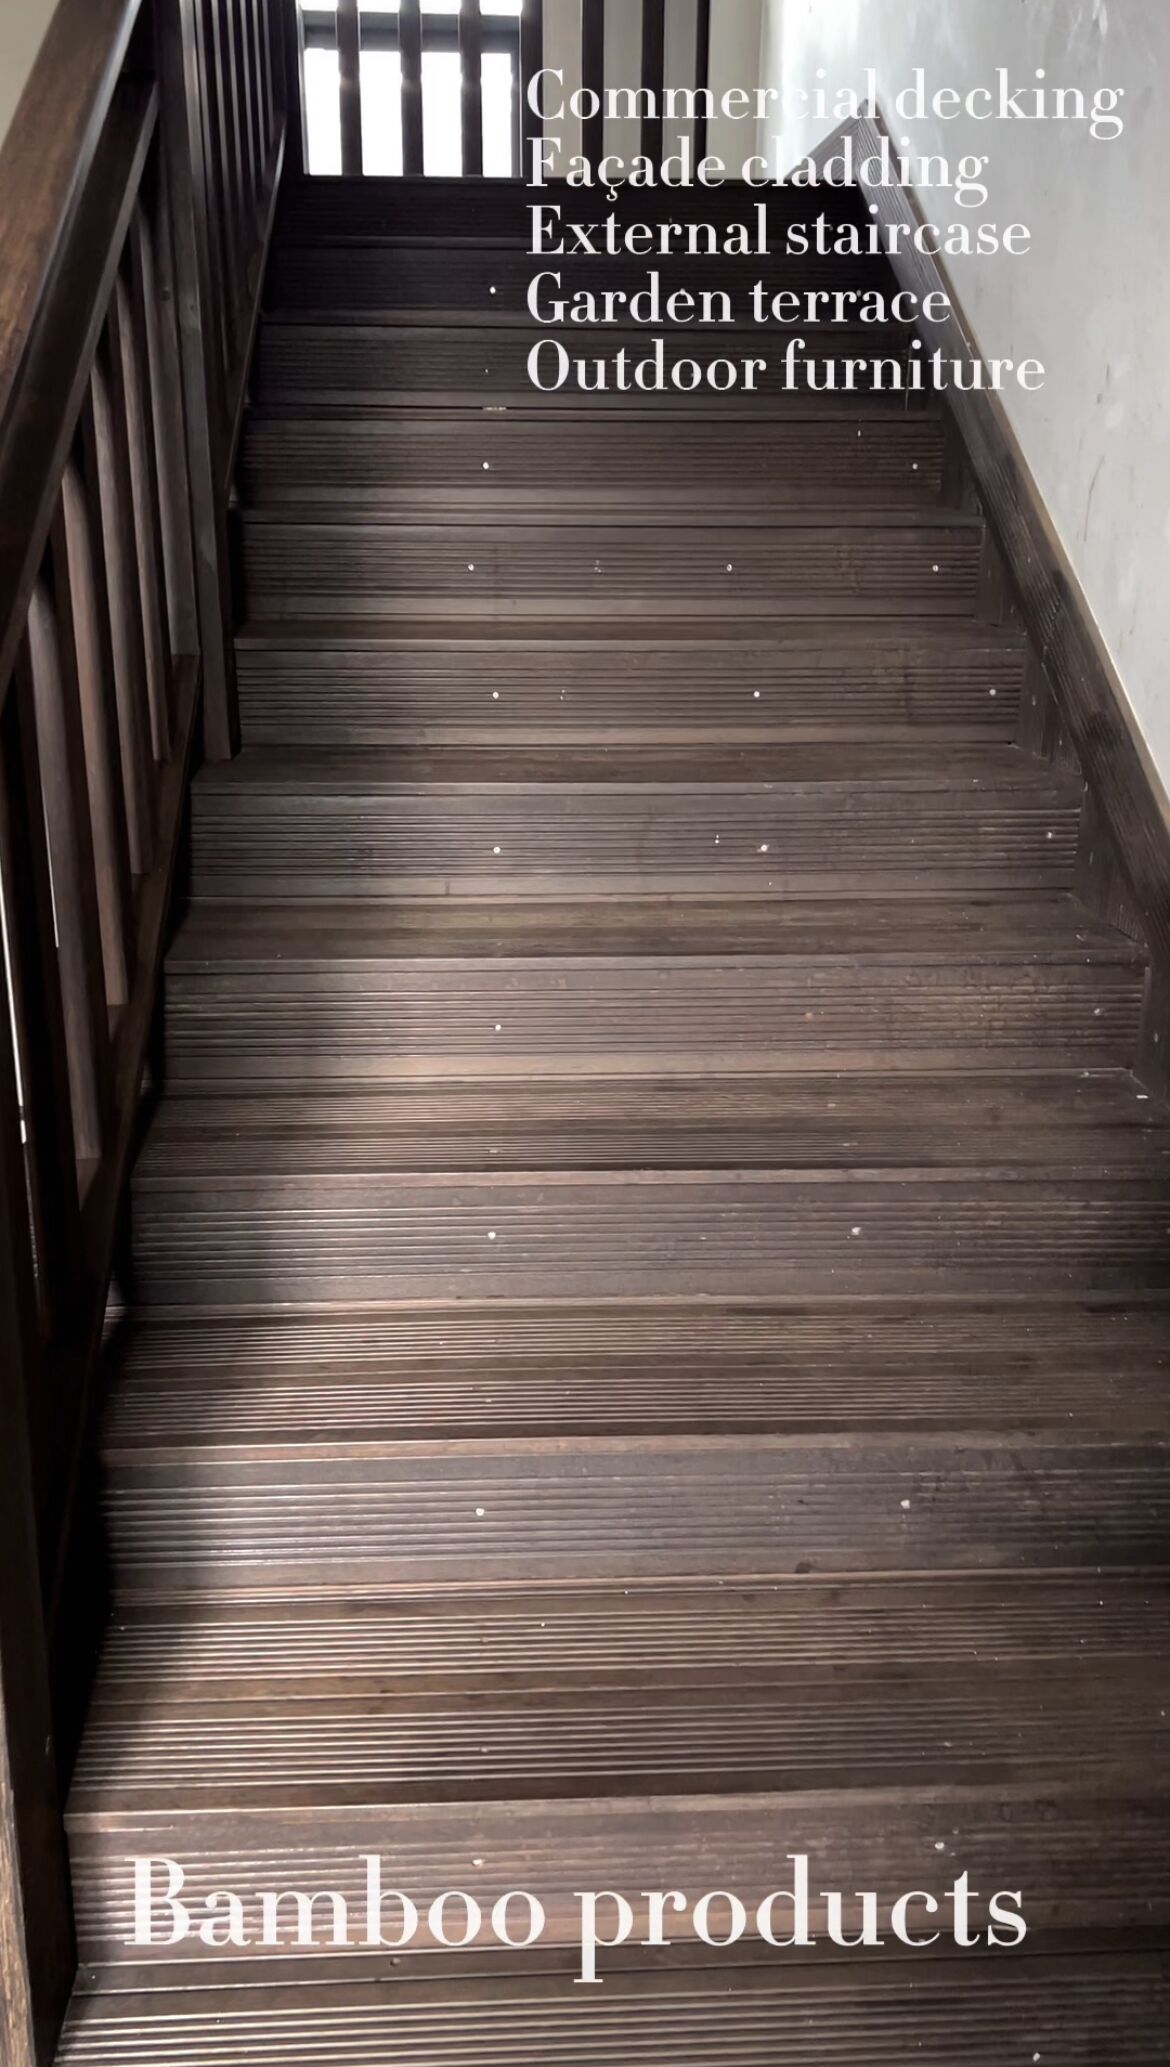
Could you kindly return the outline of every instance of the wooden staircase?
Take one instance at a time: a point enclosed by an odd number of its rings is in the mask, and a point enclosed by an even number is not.
[[[994,551],[941,410],[888,399],[538,398],[527,386],[520,205],[509,190],[337,181],[293,191],[278,230],[240,474],[242,755],[195,784],[191,900],[167,964],[167,1088],[134,1183],[134,1311],[118,1336],[103,1459],[117,1608],[70,1806],[83,1975],[61,2056],[67,2067],[390,2067],[390,2062],[755,2067],[1151,2067],[1170,2058],[1170,1583],[1170,1115],[1134,1075],[1148,958],[1090,899],[1078,769],[1034,753],[1037,667],[1001,598]],[[674,1946],[608,1954],[603,1988],[575,1988],[578,1889],[767,1895],[806,1851],[816,1890],[873,1890],[1021,1889],[1030,1932],[1023,1952],[836,1950],[814,1892],[814,1950],[708,1949],[667,1916]],[[131,1946],[133,1857],[182,1860],[187,1892],[332,1889],[354,1899],[349,1944]],[[532,1952],[364,1947],[365,1854],[422,1908],[444,1890],[538,1893],[550,1928]],[[591,286],[640,272],[599,260]],[[785,286],[817,272],[776,258]]]

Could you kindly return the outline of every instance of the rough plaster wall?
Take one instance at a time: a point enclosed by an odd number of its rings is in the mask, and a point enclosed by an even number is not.
[[[920,64],[942,85],[979,84],[1003,64],[1028,81],[1043,66],[1050,85],[1125,86],[1126,137],[1115,143],[1093,144],[1073,126],[931,121],[890,125],[920,150],[991,154],[989,219],[1026,221],[1035,233],[1034,252],[1019,259],[951,260],[953,285],[983,356],[1036,354],[1048,367],[1048,385],[1037,394],[1007,394],[1008,415],[1106,642],[1164,783],[1170,785],[1170,272],[1166,215],[1170,178],[1170,137],[1164,103],[1170,84],[1170,0],[765,0],[764,83],[814,84],[817,66],[825,66],[829,83],[862,87],[864,67],[875,65],[883,107]],[[784,170],[835,124],[791,123],[769,145],[774,163]],[[922,197],[925,212],[951,220],[949,196]]]
[[[0,0],[0,142],[6,134],[56,4],[56,0]]]

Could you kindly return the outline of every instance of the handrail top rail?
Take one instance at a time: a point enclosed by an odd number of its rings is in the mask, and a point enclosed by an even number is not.
[[[88,177],[143,0],[59,0],[0,152],[0,434],[4,428],[18,374],[36,315],[52,277]]]

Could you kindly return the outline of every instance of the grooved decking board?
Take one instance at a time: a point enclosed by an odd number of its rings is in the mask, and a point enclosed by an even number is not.
[[[1124,1773],[1163,1760],[1170,1742],[1170,1665],[1141,1667],[1107,1684],[1084,1668],[1070,1676],[1024,1674],[1018,1679],[976,1668],[962,1688],[926,1676],[896,1685],[843,1677],[832,1685],[753,1691],[740,1684],[703,1698],[690,1694],[528,1696],[507,1704],[403,1699],[373,1708],[366,1697],[316,1697],[304,1689],[264,1701],[245,1692],[233,1705],[192,1696],[175,1709],[148,1692],[131,1734],[123,1710],[96,1705],[69,1799],[72,1825],[126,1808],[160,1810],[468,1800],[615,1797],[672,1791],[721,1793],[899,1785],[969,1786]]]
[[[491,1441],[546,1435],[770,1431],[776,1433],[1039,1429],[1161,1430],[1166,1413],[1170,1343],[1165,1312],[1074,1306],[1030,1319],[1014,1309],[975,1308],[957,1313],[875,1309],[715,1310],[693,1304],[677,1309],[568,1311],[466,1310],[207,1321],[155,1319],[132,1330],[117,1347],[115,1385],[104,1432],[104,1455],[229,1451],[264,1457],[299,1443],[320,1453],[349,1444],[445,1437]]]
[[[569,220],[604,220],[611,213],[620,224],[677,221],[687,192],[668,186],[655,189],[617,186],[614,201],[606,197],[604,208],[592,204],[588,192],[551,179],[538,197],[517,181],[363,176],[359,178],[309,178],[282,192],[277,237],[286,243],[326,241],[337,245],[351,239],[423,237],[430,244],[454,238],[512,239],[528,249],[533,205],[560,206]],[[702,221],[719,225],[754,220],[757,207],[765,205],[771,234],[781,238],[790,223],[803,223],[822,215],[832,223],[861,221],[864,215],[856,188],[829,183],[812,189],[789,185],[753,189],[737,179],[702,191]]]
[[[492,1697],[586,1690],[675,1689],[705,1697],[714,1689],[767,1685],[782,1706],[786,1687],[833,1684],[839,1676],[878,1684],[928,1675],[959,1689],[970,1672],[1063,1679],[1084,1670],[1109,1685],[1111,1674],[1130,1675],[1145,1659],[1166,1658],[1170,1641],[1170,1581],[1157,1575],[1064,1577],[1005,1573],[986,1578],[847,1579],[830,1585],[807,1579],[751,1589],[726,1586],[457,1595],[427,1599],[205,1600],[176,1606],[140,1602],[121,1613],[108,1634],[99,1677],[99,1697],[107,1713],[120,1703],[137,1709],[148,1698],[181,1710],[194,1695],[206,1702],[297,1695]]]
[[[1093,924],[1071,899],[1002,902],[736,903],[460,904],[447,900],[415,905],[197,905],[171,953],[168,983],[168,1058],[172,1087],[383,1081],[410,1075],[490,1075],[727,1070],[927,1069],[980,1060],[981,1066],[1125,1066],[1136,1046],[1144,958],[1134,944]]]
[[[640,421],[636,427],[620,417],[598,418],[591,409],[550,418],[536,406],[500,414],[375,415],[370,409],[329,413],[319,404],[296,413],[251,415],[244,441],[239,489],[251,504],[321,500],[412,510],[450,500],[452,493],[474,496],[476,505],[502,513],[572,497],[611,509],[617,498],[639,502],[652,522],[661,505],[709,510],[725,495],[734,507],[753,496],[765,513],[775,500],[931,503],[941,489],[944,448],[942,419],[924,412],[865,418],[845,407],[815,415],[757,411],[735,420]]]
[[[463,522],[326,521],[310,508],[243,512],[241,520],[247,612],[251,617],[417,614],[439,609],[457,616],[536,616],[671,610],[681,616],[822,616],[834,608],[875,617],[971,615],[977,598],[983,534],[977,520],[952,513],[914,519],[898,513],[833,512],[783,523],[779,504],[759,521],[706,522],[681,513],[676,522],[645,523],[635,511],[600,522],[573,508],[572,498],[552,498],[539,523],[476,522],[470,507]]]
[[[298,1098],[171,1098],[156,1117],[135,1172],[140,1194],[176,1181],[433,1171],[911,1167],[1057,1164],[1084,1172],[1156,1174],[1170,1155],[1167,1111],[1123,1071],[1090,1074],[937,1077],[719,1078],[471,1086],[398,1086],[388,1091]]]
[[[576,293],[645,295],[654,272],[660,277],[663,312],[670,296],[683,292],[691,297],[687,307],[694,320],[721,323],[724,304],[705,305],[703,295],[729,295],[733,322],[727,326],[729,355],[767,356],[767,347],[780,352],[794,326],[753,321],[752,290],[758,281],[769,298],[789,292],[826,295],[830,305],[816,305],[818,319],[833,314],[835,295],[881,292],[890,300],[897,289],[887,263],[881,258],[772,254],[762,257],[535,257],[516,243],[452,242],[444,244],[357,238],[346,244],[277,244],[266,285],[267,306],[275,310],[424,311],[429,315],[463,315],[478,324],[526,316],[531,282],[542,273],[557,275],[542,292],[541,307],[550,322],[552,300],[569,301]],[[608,326],[602,321],[577,325],[580,351],[596,352]],[[649,302],[640,302],[647,328],[663,319]],[[842,308],[842,321],[856,323],[860,313],[855,302]],[[687,323],[678,325],[678,351],[685,354]],[[552,330],[533,321],[533,341]],[[628,323],[628,299],[614,320]]]
[[[705,383],[698,393],[679,393],[666,378],[660,391],[653,388],[656,343],[662,340],[668,369],[682,353],[705,370],[732,354],[726,329],[675,331],[609,328],[591,344],[586,334],[571,355],[612,365],[625,352],[629,388],[619,387],[616,369],[607,371],[605,387],[598,389],[596,370],[589,368],[587,392],[578,385],[576,373],[562,388],[549,390],[547,369],[538,390],[529,373],[529,358],[539,334],[531,320],[479,329],[465,325],[333,317],[326,321],[285,315],[270,318],[261,328],[253,390],[262,403],[361,401],[425,406],[448,403],[463,406],[513,402],[556,414],[587,402],[592,424],[609,408],[692,426],[700,409],[721,418],[745,413],[757,419],[768,404],[814,413],[824,407],[824,396],[789,384],[784,340],[771,339],[749,355],[767,361],[755,374],[755,391],[746,394],[741,383],[723,393]],[[908,395],[897,387],[893,366],[905,369],[911,354],[912,332],[883,326],[837,327],[803,325],[799,332],[807,348],[796,378],[805,382],[804,363],[815,368],[819,387],[833,377],[842,400],[867,421],[887,412],[905,416]],[[849,358],[870,366],[876,360],[891,362],[876,393],[874,375],[855,372],[851,395],[845,385]],[[911,410],[925,406],[925,396],[909,396]],[[639,380],[635,370],[645,361],[652,369]],[[737,341],[734,356],[744,356],[742,339]]]
[[[948,1798],[931,1789],[736,1795],[596,1803],[510,1802],[347,1811],[245,1811],[196,1818],[125,1811],[104,1830],[76,1830],[73,1851],[78,1929],[83,1960],[103,1960],[105,1986],[116,1985],[119,1965],[164,1975],[206,1955],[198,1940],[151,1952],[124,1943],[133,1931],[132,1877],[127,1861],[135,1856],[180,1858],[193,1900],[226,1886],[246,1897],[256,1929],[259,1888],[329,1888],[350,1901],[348,1960],[385,1966],[388,1954],[365,1948],[366,1853],[385,1861],[385,1885],[424,1903],[424,1921],[407,1963],[427,1945],[425,1907],[442,1890],[465,1888],[486,1906],[517,1887],[539,1895],[548,1913],[547,1948],[579,1940],[578,1889],[629,1889],[639,1938],[647,1931],[643,1889],[678,1889],[693,1899],[713,1888],[734,1888],[753,1907],[783,1884],[791,1853],[810,1858],[812,1933],[827,1932],[822,1889],[839,1890],[852,1928],[861,1920],[854,1888],[874,1889],[885,1902],[924,1886],[942,1901],[960,1873],[970,1874],[972,1923],[986,1922],[986,1899],[998,1889],[1027,1891],[1025,1910],[1035,1928],[1164,1930],[1170,1921],[1169,1796],[1154,1793],[1142,1801],[1073,1788],[1036,1790],[1027,1781],[1017,1789],[958,1791]],[[221,1947],[224,1964],[262,1963],[275,1975],[295,1947],[265,1953]],[[301,1957],[326,1976],[337,1950],[322,1945]],[[684,1921],[667,1918],[666,1936],[678,1939]],[[296,1931],[294,1911],[281,1918],[289,1940]],[[391,1932],[394,1904],[388,1899],[384,1919]],[[487,1946],[471,1959],[492,1960]]]
[[[496,1448],[475,1442],[406,1447],[385,1443],[377,1456],[292,1454],[285,1462],[241,1462],[211,1454],[167,1464],[121,1462],[108,1473],[108,1521],[119,1588],[127,1596],[365,1589],[405,1590],[498,1582],[565,1583],[937,1571],[1165,1569],[1170,1559],[1170,1451],[1160,1442],[1026,1438],[706,1438],[621,1441],[551,1438]]]
[[[521,1173],[369,1176],[354,1180],[256,1175],[227,1187],[155,1189],[137,1244],[138,1290],[149,1302],[179,1305],[300,1301],[635,1296],[651,1281],[661,1295],[946,1291],[1170,1289],[1170,1171],[1108,1179],[1051,1169],[983,1169],[966,1171],[692,1172]]]
[[[1084,796],[1078,780],[1010,749],[910,746],[807,746],[731,751],[658,750],[458,753],[304,754],[247,753],[223,770],[206,770],[192,794],[195,888],[205,895],[369,896],[456,891],[494,896],[501,888],[547,898],[587,885],[604,890],[873,890],[880,886],[1070,888]]]
[[[680,636],[677,625],[633,623],[619,640],[604,621],[512,630],[438,621],[432,625],[252,624],[236,641],[244,731],[249,744],[345,745],[410,742],[657,741],[718,736],[720,744],[795,736],[893,734],[908,746],[921,727],[952,735],[1011,738],[1021,698],[1025,649],[1010,635],[947,624],[901,627],[884,622],[851,629],[835,621],[814,625],[728,623],[723,637],[697,625],[692,637]]]
[[[141,2008],[123,1997],[81,1997],[74,2005],[60,2057],[61,2067],[124,2067],[136,2058],[168,2061],[172,2067],[286,2067],[306,2049],[340,2067],[465,2066],[470,2046],[482,2067],[513,2067],[523,2058],[571,2067],[677,2067],[684,2058],[727,2067],[947,2067],[1007,2067],[1012,2061],[1055,2061],[1066,2067],[1152,2067],[1164,2057],[1164,2035],[1170,2016],[1170,1968],[1162,1956],[931,1962],[913,1973],[879,1967],[763,1972],[730,1968],[726,1952],[712,1972],[636,1978],[610,1973],[603,1988],[577,1989],[563,1977],[387,1990],[384,1984],[333,1986],[291,1996],[249,1989],[155,1994]]]

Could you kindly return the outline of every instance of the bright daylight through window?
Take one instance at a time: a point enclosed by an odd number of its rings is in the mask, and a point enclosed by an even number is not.
[[[368,175],[401,175],[403,168],[401,69],[397,40],[398,0],[360,0],[363,169]],[[430,176],[458,176],[462,170],[460,57],[458,47],[459,0],[421,0],[424,38],[422,76],[425,173]],[[482,0],[485,40],[482,61],[484,174],[507,178],[518,172],[518,28],[522,0]],[[336,35],[337,0],[300,0],[305,38],[305,88],[310,172],[316,175],[341,173],[339,69]]]

